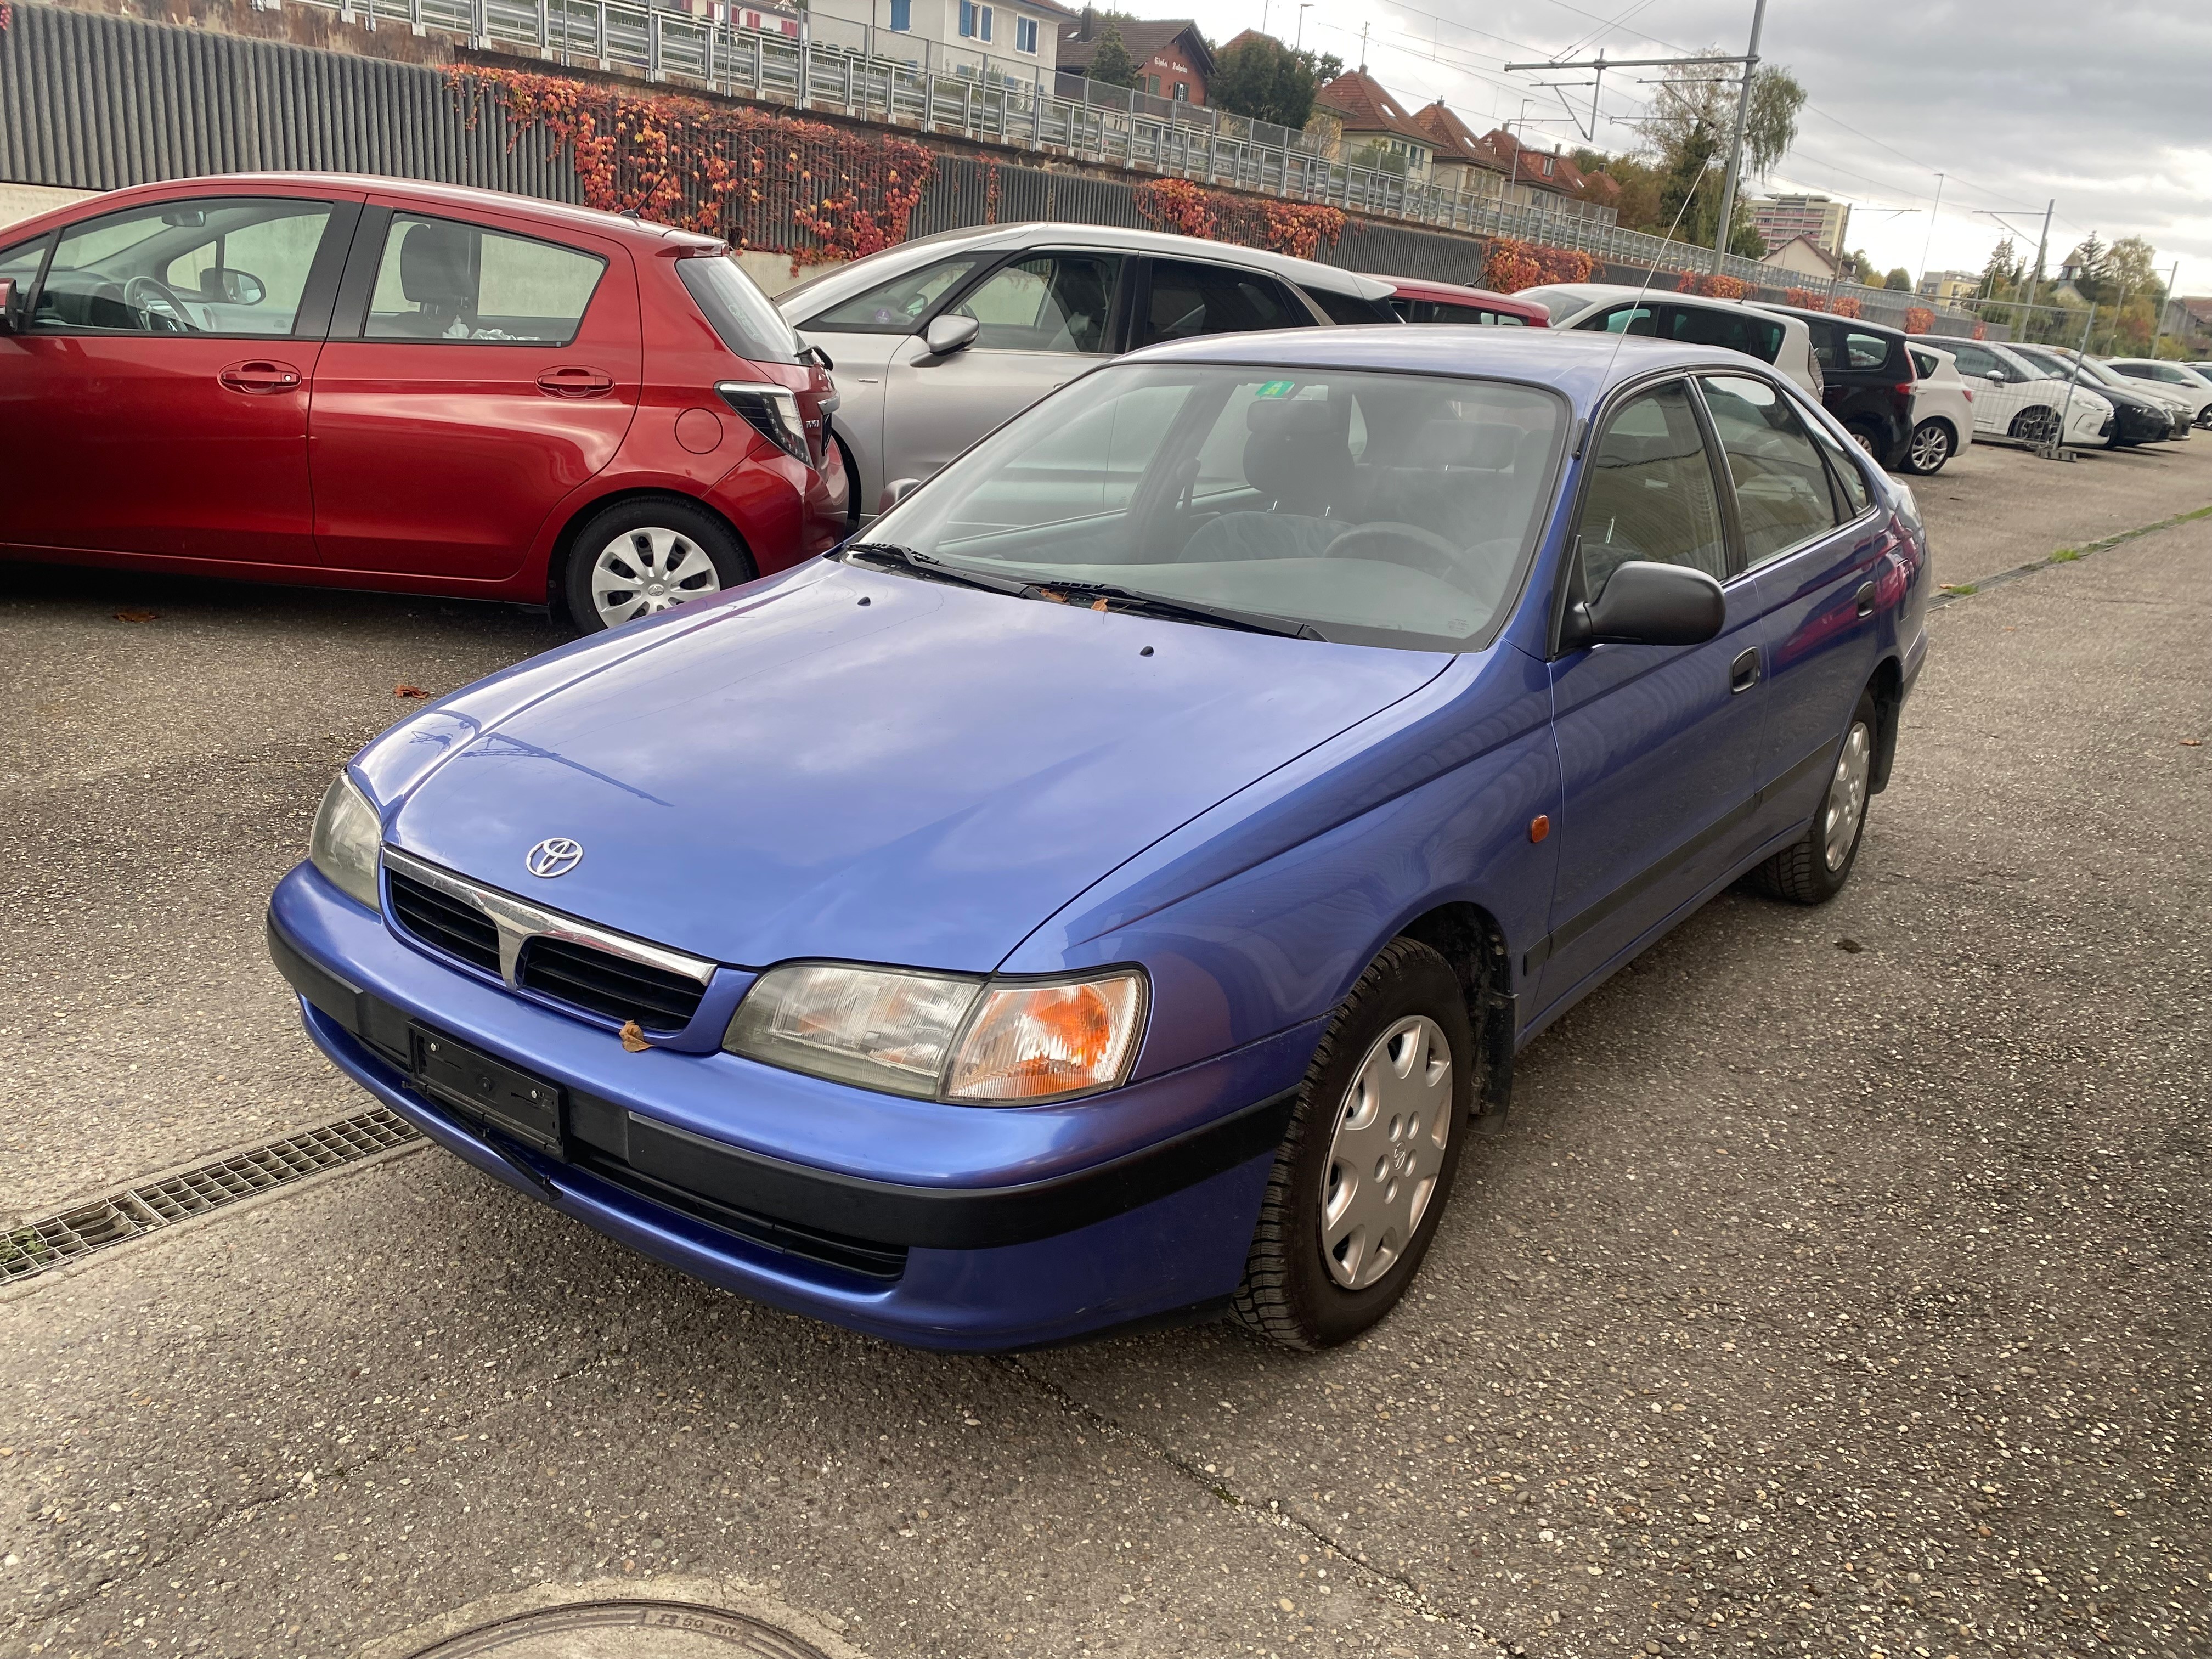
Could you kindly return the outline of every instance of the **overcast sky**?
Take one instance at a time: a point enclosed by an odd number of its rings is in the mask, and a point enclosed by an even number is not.
[[[1853,201],[1850,240],[1882,268],[1932,269],[1980,267],[2002,229],[1980,210],[1996,210],[2025,229],[2030,255],[2045,203],[2056,197],[2051,265],[2092,229],[2106,240],[2139,234],[2158,248],[2161,270],[2180,259],[2179,292],[2212,294],[2212,0],[1769,0],[1760,56],[1790,69],[1809,94],[1796,148],[1767,185]],[[1423,0],[1424,9],[1352,0],[1322,0],[1304,11],[1304,44],[1357,63],[1364,21],[1370,72],[1417,104],[1441,95],[1480,128],[1528,112],[1531,141],[1585,142],[1559,106],[1564,96],[1588,119],[1589,86],[1543,92],[1538,80],[1587,80],[1587,73],[1504,76],[1503,64],[1561,56],[1656,57],[1711,46],[1742,53],[1751,22],[1752,0]],[[1200,0],[1195,16],[1214,41],[1261,25],[1288,41],[1300,27],[1298,0]],[[1602,88],[1597,148],[1632,149],[1653,70],[1608,72]],[[1129,8],[1164,15],[1163,5]]]

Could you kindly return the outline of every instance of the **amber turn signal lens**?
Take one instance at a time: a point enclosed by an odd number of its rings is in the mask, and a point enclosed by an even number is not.
[[[1127,973],[1080,983],[989,988],[953,1060],[944,1091],[948,1100],[1034,1102],[1112,1087],[1124,1079],[1143,1024],[1146,986],[1140,975]]]

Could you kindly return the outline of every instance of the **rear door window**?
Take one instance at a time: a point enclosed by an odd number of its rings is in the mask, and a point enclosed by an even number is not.
[[[468,222],[402,212],[392,216],[364,330],[364,337],[462,343],[567,344],[574,339],[607,263],[599,255]]]
[[[1821,453],[1786,398],[1776,387],[1749,377],[1711,376],[1703,381],[1706,399],[1733,480],[1748,567],[1756,567],[1830,530],[1837,521],[1836,504]]]
[[[1778,360],[1786,330],[1779,320],[1767,319],[1746,311],[1677,304],[1665,307],[1663,337],[1683,343],[1737,350],[1772,364]]]
[[[1158,342],[1227,333],[1310,325],[1313,319],[1279,282],[1260,273],[1195,261],[1152,260],[1149,294],[1131,343],[1132,349]]]
[[[1842,331],[1844,368],[1860,371],[1880,371],[1888,362],[1890,349],[1889,338],[1845,328]]]

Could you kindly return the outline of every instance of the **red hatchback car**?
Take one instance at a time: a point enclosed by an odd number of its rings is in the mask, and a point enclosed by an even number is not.
[[[0,495],[0,555],[560,605],[586,629],[614,625],[826,551],[846,532],[845,477],[827,428],[836,400],[830,375],[716,240],[618,216],[500,193],[374,178],[301,173],[207,178],[126,189],[9,228],[0,253],[0,417],[10,483]]]
[[[1542,307],[1502,293],[1425,279],[1382,277],[1395,286],[1387,302],[1404,322],[1420,324],[1464,324],[1547,328],[1550,313]]]

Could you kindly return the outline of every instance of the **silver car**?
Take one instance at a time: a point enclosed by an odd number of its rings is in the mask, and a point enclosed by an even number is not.
[[[832,425],[852,480],[854,523],[883,510],[893,483],[926,479],[984,434],[1118,353],[1164,340],[1227,332],[1336,324],[1400,325],[1388,306],[1389,283],[1285,255],[1179,235],[1091,225],[1030,222],[960,230],[915,240],[821,276],[781,295],[775,303],[806,340],[831,357],[840,401]]]

